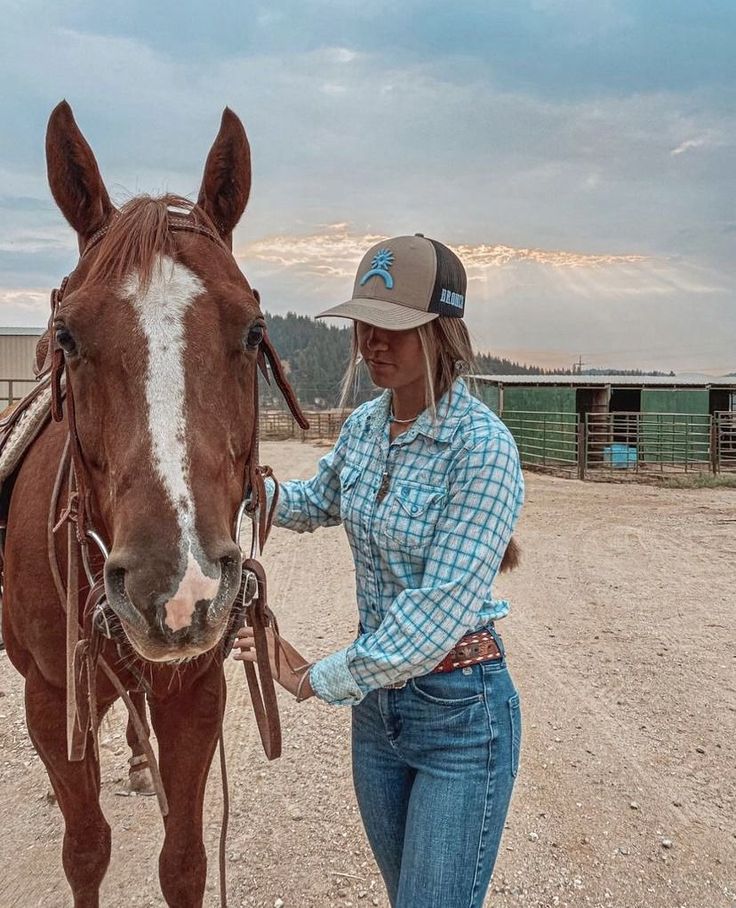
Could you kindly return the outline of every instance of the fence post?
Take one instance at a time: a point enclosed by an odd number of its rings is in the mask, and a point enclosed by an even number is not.
[[[586,421],[587,417],[583,414],[582,418],[578,418],[577,438],[578,452],[578,478],[585,481],[587,451],[587,444]]]
[[[719,472],[719,434],[718,430],[717,417],[713,414],[710,419],[710,464],[712,473],[716,476]]]

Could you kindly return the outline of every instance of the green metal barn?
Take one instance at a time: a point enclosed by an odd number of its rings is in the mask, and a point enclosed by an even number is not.
[[[721,378],[600,375],[568,375],[564,376],[516,375],[474,376],[475,393],[505,421],[515,436],[525,465],[576,472],[582,477],[591,471],[618,471],[624,473],[689,471],[698,472],[718,472],[736,469],[736,377]]]

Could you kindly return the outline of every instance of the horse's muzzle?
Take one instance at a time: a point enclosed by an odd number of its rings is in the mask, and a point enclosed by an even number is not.
[[[188,587],[182,582],[174,595],[159,593],[139,583],[132,583],[127,572],[113,553],[105,566],[105,582],[108,608],[114,613],[134,650],[145,660],[157,662],[167,662],[196,657],[216,646],[228,629],[232,607],[241,585],[241,556],[238,550],[227,554],[219,561],[219,576],[205,587],[192,584]],[[111,624],[104,613],[95,617],[101,630]],[[146,592],[136,592],[142,588]]]

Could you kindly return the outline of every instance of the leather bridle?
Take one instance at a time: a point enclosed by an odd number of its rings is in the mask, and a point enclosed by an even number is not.
[[[48,354],[41,374],[51,369],[52,413],[55,422],[63,419],[63,404],[66,400],[68,437],[60,463],[51,504],[48,532],[49,560],[60,600],[67,617],[67,740],[69,760],[83,760],[87,735],[91,729],[95,748],[97,727],[94,682],[97,666],[108,677],[128,707],[152,771],[162,812],[167,813],[166,798],[144,727],[123,685],[100,654],[101,636],[109,636],[103,573],[93,573],[88,542],[93,541],[105,561],[109,550],[93,519],[92,488],[77,428],[73,389],[63,351],[56,342],[54,325],[68,282],[66,277],[51,295]],[[278,639],[278,631],[267,601],[266,574],[258,559],[269,534],[278,498],[278,483],[269,508],[264,479],[273,475],[269,467],[258,465],[259,436],[258,425],[259,395],[256,371],[253,384],[254,424],[252,439],[245,466],[242,499],[234,519],[233,534],[237,545],[244,514],[252,518],[252,538],[250,556],[243,559],[240,589],[232,609],[244,608],[246,621],[253,626],[258,669],[250,662],[243,663],[259,731],[267,758],[274,759],[281,754],[281,735],[278,708],[270,665],[266,628],[271,624]],[[257,365],[269,383],[268,366],[295,420],[303,428],[309,427],[266,332],[257,353]],[[199,233],[227,250],[219,235],[207,226],[188,218],[168,215],[168,230]],[[65,523],[67,527],[67,584],[62,581],[56,557],[54,535]],[[91,585],[79,624],[79,579],[80,562]],[[80,255],[80,260],[104,238],[110,225],[93,233]],[[66,476],[68,502],[57,522],[56,516],[60,489]],[[235,630],[231,614],[229,635]]]

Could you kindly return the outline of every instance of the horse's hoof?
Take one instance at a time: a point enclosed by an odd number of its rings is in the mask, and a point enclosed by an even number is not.
[[[145,753],[137,755],[132,755],[129,759],[129,765],[128,788],[129,792],[145,796],[156,794],[152,776]]]
[[[129,792],[144,796],[152,796],[156,794],[151,773],[147,766],[139,769],[134,768],[129,772],[128,783]]]

